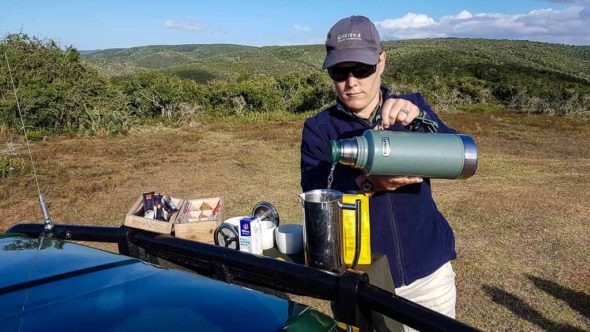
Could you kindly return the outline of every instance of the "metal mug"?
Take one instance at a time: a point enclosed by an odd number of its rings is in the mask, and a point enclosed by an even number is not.
[[[336,273],[341,273],[345,271],[345,266],[342,246],[343,244],[342,209],[356,210],[357,214],[357,229],[359,228],[360,204],[359,200],[355,204],[343,203],[341,198],[345,195],[340,191],[328,189],[319,189],[310,191],[300,194],[300,198],[303,206],[303,213],[304,217],[303,224],[303,232],[305,261],[308,266]],[[359,250],[359,245],[357,242],[357,253]]]

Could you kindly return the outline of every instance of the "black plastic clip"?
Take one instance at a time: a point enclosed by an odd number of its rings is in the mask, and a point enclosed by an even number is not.
[[[335,320],[346,324],[355,326],[366,325],[371,318],[371,315],[364,313],[364,311],[359,308],[357,299],[358,287],[360,283],[369,283],[369,278],[367,274],[350,271],[346,271],[341,275],[338,287],[338,296],[336,301],[332,303],[332,308]]]
[[[423,116],[424,117],[416,117],[410,124],[406,126],[407,129],[411,131],[419,131],[422,127],[426,133],[437,133],[438,131],[438,123]]]

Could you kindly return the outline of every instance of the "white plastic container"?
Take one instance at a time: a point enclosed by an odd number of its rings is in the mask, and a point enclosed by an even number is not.
[[[275,235],[277,246],[280,252],[284,254],[293,254],[297,253],[301,251],[303,246],[303,229],[301,225],[293,224],[280,224],[275,230]]]
[[[273,221],[267,220],[263,220],[265,221],[261,221],[262,229],[262,248],[263,250],[267,250],[273,248],[274,246],[275,233],[276,223]]]
[[[224,220],[223,224],[224,223],[231,224],[229,225],[235,226],[236,230],[240,228],[240,221],[241,219],[249,217],[250,216],[239,216],[237,217],[232,217],[228,219]]]

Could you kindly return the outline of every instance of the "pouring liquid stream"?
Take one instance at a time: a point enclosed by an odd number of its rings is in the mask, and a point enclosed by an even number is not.
[[[330,170],[330,172],[328,176],[327,183],[327,189],[331,189],[331,187],[333,180],[334,176],[334,172],[336,165],[336,163],[332,163]]]

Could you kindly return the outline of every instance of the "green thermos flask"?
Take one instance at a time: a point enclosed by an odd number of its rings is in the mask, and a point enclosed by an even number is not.
[[[366,175],[385,176],[416,176],[447,179],[465,179],[474,175],[477,167],[477,147],[474,141],[469,135],[457,134],[439,134],[377,130],[366,130],[362,136],[349,139],[331,140],[328,152],[328,161],[332,163],[339,163],[362,169]]]

